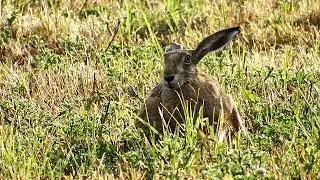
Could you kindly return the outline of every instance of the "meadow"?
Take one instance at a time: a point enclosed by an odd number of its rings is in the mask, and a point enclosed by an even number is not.
[[[320,179],[320,0],[167,0],[162,1],[128,0],[114,1],[110,0],[0,0],[0,179],[69,179],[73,178],[110,179],[294,179]],[[242,31],[233,42],[223,50],[206,56],[200,63],[201,70],[217,77],[222,88],[234,97],[248,134],[237,134],[232,138],[226,138],[221,142],[197,134],[197,129],[191,127],[189,135],[166,134],[157,142],[147,140],[134,125],[141,104],[161,78],[163,63],[163,49],[172,42],[182,43],[186,48],[193,48],[205,37],[219,30],[239,25]]]

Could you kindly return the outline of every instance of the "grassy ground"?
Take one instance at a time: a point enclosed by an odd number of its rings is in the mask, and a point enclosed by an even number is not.
[[[149,178],[161,179],[165,178],[256,179],[319,179],[320,163],[320,70],[320,0],[215,0],[178,1],[172,0],[159,1],[125,0],[119,2],[103,0],[90,1],[82,0],[29,0],[1,0],[0,8],[0,178],[40,179],[65,177],[122,178],[130,179]],[[132,94],[131,85],[141,98],[145,98],[161,76],[163,47],[170,42],[179,42],[192,49],[204,36],[224,28],[239,25],[243,30],[235,41],[223,51],[206,57],[200,64],[200,69],[218,77],[221,86],[235,98],[249,135],[241,135],[231,140],[225,139],[222,144],[195,135],[186,137],[167,134],[158,144],[150,144],[140,135],[133,125],[141,102]]]

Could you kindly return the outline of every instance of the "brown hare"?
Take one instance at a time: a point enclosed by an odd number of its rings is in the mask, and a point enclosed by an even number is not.
[[[220,50],[229,43],[240,31],[240,27],[234,27],[219,31],[205,38],[198,46],[195,50],[187,50],[178,44],[173,44],[164,51],[164,68],[162,81],[153,89],[150,96],[146,99],[145,103],[141,106],[139,117],[152,126],[159,132],[163,133],[163,122],[167,123],[171,130],[175,130],[178,124],[183,124],[184,122],[183,100],[188,102],[188,103],[195,111],[195,115],[197,115],[201,106],[203,109],[203,117],[209,119],[210,124],[217,123],[221,114],[223,114],[225,120],[230,123],[235,131],[242,129],[242,123],[235,103],[231,97],[223,92],[215,78],[198,70],[196,66],[203,57],[210,52]],[[136,126],[140,127],[144,124],[138,120]]]

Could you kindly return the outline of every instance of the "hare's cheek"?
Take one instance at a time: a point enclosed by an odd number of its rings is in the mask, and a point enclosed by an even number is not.
[[[185,72],[189,73],[193,73],[195,70],[196,69],[195,66],[191,65],[186,65],[184,66]]]
[[[175,81],[179,87],[183,85],[185,81],[184,79],[185,79],[183,74],[178,74],[176,75],[175,76]]]
[[[178,83],[178,87],[181,87],[185,82],[184,78],[183,80],[182,78]]]
[[[179,64],[176,69],[178,74],[182,74],[186,71],[184,65],[181,65]]]

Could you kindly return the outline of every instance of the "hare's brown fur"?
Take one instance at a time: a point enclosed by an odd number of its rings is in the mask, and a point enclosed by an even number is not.
[[[238,113],[236,104],[231,97],[223,92],[220,87],[217,80],[213,77],[196,69],[196,65],[203,56],[209,52],[222,47],[235,35],[234,31],[239,30],[235,28],[231,30],[231,28],[212,35],[203,40],[195,51],[183,50],[180,46],[176,44],[169,47],[165,54],[164,80],[153,89],[150,96],[146,100],[145,104],[141,107],[139,117],[143,119],[156,129],[161,132],[163,127],[163,120],[168,123],[172,131],[176,128],[178,121],[180,124],[184,123],[184,115],[182,103],[184,101],[188,102],[192,109],[195,109],[196,115],[198,114],[200,107],[203,107],[203,117],[209,118],[209,122],[217,122],[221,113],[224,115],[224,119],[230,123],[235,131],[239,131],[242,127],[241,119]],[[139,121],[136,125],[140,126],[142,125]],[[208,46],[212,50],[207,50]],[[189,61],[187,56],[191,56]]]

